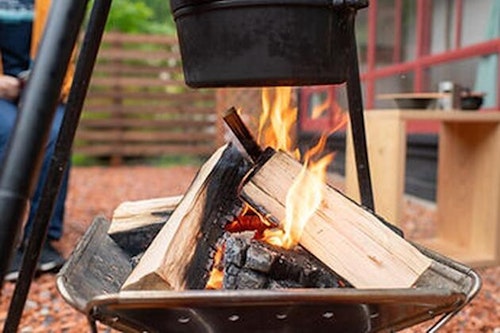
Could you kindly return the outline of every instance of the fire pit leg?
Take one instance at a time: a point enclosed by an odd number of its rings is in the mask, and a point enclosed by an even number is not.
[[[75,76],[69,97],[61,128],[57,139],[54,153],[44,187],[41,201],[36,213],[32,231],[30,235],[25,255],[23,260],[19,278],[10,306],[4,329],[4,332],[16,331],[19,324],[23,309],[38,260],[41,247],[45,239],[55,200],[71,154],[71,149],[89,84],[111,3],[111,0],[98,0],[94,4],[76,68]],[[71,25],[73,35],[69,36],[74,42],[64,46],[69,50],[63,50],[70,53],[74,48],[78,31],[84,16],[88,1],[77,2],[72,5],[68,4],[66,8],[59,8],[58,17],[67,18],[71,17],[71,24],[67,21],[65,25]],[[51,59],[59,59],[59,53],[53,52]],[[75,19],[74,11],[78,9],[80,15]],[[35,90],[34,95],[42,92]],[[68,16],[72,8],[73,15]],[[69,31],[65,29],[61,31]]]
[[[368,157],[363,111],[363,103],[361,90],[358,59],[356,41],[354,30],[354,21],[352,24],[348,24],[349,28],[350,39],[349,55],[350,63],[348,64],[347,87],[348,102],[354,150],[354,155],[356,163],[361,202],[362,205],[374,211],[375,211]]]

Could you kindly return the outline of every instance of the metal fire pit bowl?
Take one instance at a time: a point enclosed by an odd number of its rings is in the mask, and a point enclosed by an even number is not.
[[[433,260],[433,267],[429,274],[422,275],[418,287],[406,289],[367,290],[350,288],[332,289],[235,290],[231,291],[194,290],[177,292],[173,291],[119,291],[121,285],[132,270],[131,258],[147,245],[161,226],[151,225],[152,232],[144,229],[128,231],[111,237],[107,232],[110,224],[104,217],[98,217],[94,221],[59,274],[57,281],[58,289],[66,301],[88,317],[92,331],[97,332],[96,320],[113,328],[127,332],[187,332],[191,333],[234,332],[242,333],[249,332],[334,332],[393,332],[438,317],[428,332],[436,331],[473,298],[480,288],[480,278],[473,270],[416,245],[422,252]]]
[[[349,64],[351,60],[350,48],[354,37],[354,18],[358,9],[368,6],[368,0],[171,0],[171,7],[176,24],[186,83],[192,87],[257,86],[288,86],[322,84],[338,84],[346,81]]]

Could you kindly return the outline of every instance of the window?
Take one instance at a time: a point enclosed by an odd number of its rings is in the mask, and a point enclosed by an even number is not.
[[[500,36],[500,0],[370,0],[368,8],[359,11],[356,18],[356,31],[362,81],[364,103],[365,109],[382,108],[395,108],[396,104],[392,101],[377,99],[377,95],[385,93],[437,92],[438,82],[448,80],[477,92],[486,93],[483,109],[500,110],[499,78]],[[320,128],[321,122],[327,127],[328,121],[310,121],[308,128]],[[341,88],[334,95],[338,98]]]
[[[388,102],[378,101],[376,97],[381,93],[414,92],[430,92],[437,91],[438,81],[451,80],[458,84],[479,92],[485,92],[488,97],[483,108],[500,109],[500,96],[498,96],[498,82],[499,78],[498,57],[500,50],[500,1],[494,0],[371,0],[366,14],[360,15],[358,25],[367,29],[360,32],[364,41],[360,56],[363,85],[365,90],[365,108],[377,108],[387,106]]]
[[[500,12],[498,12],[500,6],[498,0],[462,0],[463,2],[461,33],[460,45],[464,47],[487,41],[493,38],[493,35],[489,35],[488,31],[494,29],[493,25],[497,24],[496,31],[496,37],[500,37],[499,22]]]

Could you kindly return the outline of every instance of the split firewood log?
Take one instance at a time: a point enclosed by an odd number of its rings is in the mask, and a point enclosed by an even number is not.
[[[191,289],[203,289],[208,279],[212,260],[216,250],[215,245],[224,232],[224,226],[240,212],[242,203],[237,194],[238,187],[250,166],[241,153],[232,145],[227,145],[218,149],[201,168],[194,180],[174,211],[168,221],[155,238],[137,265],[123,285],[121,289],[132,290],[172,289],[176,290]]]
[[[320,206],[306,224],[300,240],[301,245],[325,264],[357,288],[410,288],[430,266],[433,261],[425,256],[412,245],[384,224],[376,215],[357,204],[329,185],[323,184],[324,197]],[[246,184],[242,187],[241,198],[261,215],[279,226],[285,219],[285,205],[287,193],[302,168],[302,164],[286,153],[278,152],[269,154],[269,150],[264,153],[271,156],[266,160],[259,163],[252,174],[246,178]]]

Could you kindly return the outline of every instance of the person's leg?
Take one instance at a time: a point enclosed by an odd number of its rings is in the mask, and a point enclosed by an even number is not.
[[[18,110],[16,105],[11,102],[4,99],[0,99],[0,161],[2,161],[8,141],[13,129],[17,115]]]
[[[65,204],[68,190],[69,176],[70,165],[69,161],[66,170],[61,181],[59,192],[54,207],[52,218],[48,230],[47,239],[51,241],[58,240],[62,237],[63,231],[65,211]]]
[[[61,105],[56,111],[43,160],[38,181],[34,193],[30,202],[31,203],[26,225],[24,229],[23,240],[21,247],[17,251],[5,280],[12,281],[17,280],[21,263],[23,252],[23,248],[29,236],[37,209],[39,205],[45,180],[47,176],[55,148],[55,145],[64,114],[64,109]],[[39,272],[46,272],[53,271],[61,267],[64,262],[64,258],[52,246],[50,241],[61,239],[63,229],[64,213],[64,209],[66,197],[69,171],[69,165],[68,165],[55,203],[54,210],[49,226],[47,240],[41,250],[39,262],[37,268]],[[0,99],[0,159],[2,159],[5,152],[5,148],[15,123],[17,112],[17,107],[13,104]]]
[[[6,147],[14,127],[17,115],[18,109],[16,105],[8,100],[0,99],[0,162],[2,162],[4,158],[6,150]],[[22,261],[23,251],[22,246],[15,251],[13,258],[11,258],[11,264],[9,270],[4,278],[4,279],[8,281],[12,281],[17,279],[19,273],[19,269]]]
[[[25,230],[25,238],[26,240],[32,227],[32,224],[41,199],[44,185],[50,166],[52,157],[54,153],[57,138],[64,114],[64,108],[62,105],[57,108],[54,118],[45,153],[40,173],[39,180],[31,201],[31,208]],[[67,194],[67,189],[69,178],[69,163],[62,180],[60,189],[55,203],[52,217],[49,226],[47,237],[47,239],[51,241],[60,239],[63,232],[63,227],[65,207],[65,203]]]

